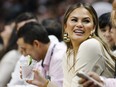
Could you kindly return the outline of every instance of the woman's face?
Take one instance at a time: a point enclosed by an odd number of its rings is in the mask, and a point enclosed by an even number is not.
[[[81,7],[77,8],[73,11],[72,12],[69,16],[65,25],[64,26],[65,32],[68,33],[69,37],[70,37],[71,41],[81,42],[85,40],[89,37],[91,32],[94,28],[94,24],[93,21],[92,16],[89,12],[89,11],[84,8],[84,7]]]

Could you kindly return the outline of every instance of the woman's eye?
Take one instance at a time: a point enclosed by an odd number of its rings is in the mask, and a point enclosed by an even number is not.
[[[77,19],[71,19],[71,21],[77,22]]]
[[[89,21],[91,20],[85,20],[82,22],[87,23],[91,22]]]

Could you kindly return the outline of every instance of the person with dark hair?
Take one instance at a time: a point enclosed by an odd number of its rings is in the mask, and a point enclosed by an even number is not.
[[[34,22],[30,22],[28,23],[27,23],[23,26],[21,27],[17,33],[18,37],[18,41],[17,42],[19,47],[23,50],[25,50],[25,55],[29,55],[35,60],[39,62],[42,61],[41,66],[39,66],[38,69],[38,70],[34,70],[35,76],[34,80],[27,80],[28,83],[36,85],[40,87],[46,87],[44,86],[48,85],[48,87],[62,87],[63,76],[62,67],[62,59],[64,55],[65,51],[65,50],[62,46],[61,44],[50,42],[50,40],[48,36],[48,34],[46,30],[41,24]],[[39,69],[40,67],[44,70],[42,71],[44,72],[40,73],[42,70],[39,70]],[[35,84],[35,83],[37,79],[38,83]],[[36,74],[38,75],[36,78]]]
[[[21,28],[19,27],[21,27],[25,24],[29,22],[38,22],[38,20],[36,16],[32,13],[28,12],[24,12],[26,13],[22,13],[16,17],[15,22],[15,27],[17,31]],[[22,54],[25,55],[25,53]],[[20,49],[19,50],[22,52]]]
[[[20,61],[24,59],[25,59],[26,53],[24,52],[26,51],[19,48],[20,52],[23,54],[17,63],[14,71],[12,74],[12,78],[8,85],[6,86],[10,87],[9,86],[21,85],[25,85],[25,81],[24,80],[20,78],[20,73],[19,75],[20,70],[19,72],[20,66]],[[16,28],[18,28],[17,31],[24,25],[27,23],[32,22],[38,22],[37,18],[31,13],[26,13],[28,12],[21,14],[16,18],[16,26],[17,24]],[[51,32],[49,36],[51,43],[53,42],[54,43],[59,43],[58,39],[54,36],[53,36],[55,33],[52,34]],[[66,48],[64,47],[63,47],[64,49]],[[26,85],[28,85],[27,83]]]
[[[34,22],[38,22],[38,20],[36,16],[32,13],[28,12],[24,12],[26,13],[22,13],[17,16],[15,20],[15,26],[16,32],[15,32],[17,35],[17,32],[19,29],[21,27],[25,24],[32,21]],[[18,50],[21,51],[19,52],[23,54],[19,59],[17,63],[13,73],[12,72],[12,76],[10,82],[6,85],[9,87],[9,86],[20,85],[24,85],[24,80],[20,79],[20,74],[19,76],[20,69],[19,71],[20,67],[20,60],[21,60],[25,59],[24,55],[25,57],[25,51],[22,51],[19,47]]]
[[[17,43],[16,44],[17,39],[16,30],[14,28],[14,21],[13,21],[9,22],[10,23],[4,25],[4,30],[0,33],[3,40],[3,43],[4,47],[0,52],[0,87],[6,87],[7,83],[9,82],[11,78],[11,74],[14,70],[16,62],[17,62],[21,55],[20,54],[18,50]]]
[[[53,35],[57,37],[60,42],[63,41],[62,34],[62,26],[57,20],[50,18],[49,19],[45,19],[41,22],[43,26],[44,26],[48,33],[48,35]]]
[[[38,17],[37,19],[36,15],[33,15],[35,14],[28,12],[24,12],[26,13],[21,13],[18,17],[17,16],[15,20],[16,28],[17,30],[26,23],[28,22],[35,21],[37,22],[38,21]]]
[[[111,30],[112,26],[110,18],[110,12],[102,14],[99,18],[99,23],[98,34],[101,39],[109,46],[112,51],[114,51],[116,49],[114,41],[111,35]]]

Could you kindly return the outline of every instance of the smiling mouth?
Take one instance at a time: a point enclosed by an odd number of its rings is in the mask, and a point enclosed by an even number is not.
[[[82,35],[86,32],[85,31],[78,29],[77,29],[73,31],[73,32],[78,35]]]

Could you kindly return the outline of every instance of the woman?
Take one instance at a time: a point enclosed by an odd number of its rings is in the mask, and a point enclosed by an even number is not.
[[[66,40],[67,47],[68,48],[67,51],[66,56],[63,61],[64,78],[63,87],[80,87],[80,85],[78,83],[79,77],[76,76],[76,73],[81,70],[85,72],[93,71],[101,75],[108,77],[113,77],[115,62],[114,64],[115,57],[111,54],[110,53],[109,49],[107,49],[107,45],[105,45],[101,39],[99,39],[97,30],[98,28],[98,21],[97,16],[95,10],[88,4],[78,3],[76,4],[71,6],[66,12],[64,16],[63,25],[64,30],[63,31],[65,35],[67,34],[68,40],[67,42]],[[65,39],[66,39],[66,35],[65,37]]]
[[[17,42],[16,44],[17,39],[16,30],[14,28],[14,24],[13,24],[14,22],[12,21],[7,24],[5,24],[4,29],[0,34],[3,40],[3,43],[4,47],[0,52],[0,87],[5,87],[11,78],[11,73],[13,72],[15,65],[18,60],[20,56],[20,53],[18,51]]]
[[[113,77],[114,71],[114,67],[115,65],[114,60],[115,60],[114,56],[111,55],[109,49],[105,49],[107,48],[105,44],[96,36],[98,36],[97,32],[98,26],[98,22],[97,15],[94,9],[88,4],[81,3],[77,3],[77,4],[70,6],[68,10],[66,12],[64,16],[63,23],[63,33],[65,36],[64,38],[66,42],[67,46],[67,50],[65,58],[63,58],[63,68],[64,74],[63,87],[80,87],[80,84],[78,84],[78,80],[80,79],[76,74],[77,72],[82,70],[85,72],[93,71],[101,75],[108,77]],[[33,83],[30,84],[37,84],[37,79],[34,79]],[[51,87],[47,85],[46,85],[45,87]],[[36,75],[37,77],[37,73],[35,73]]]

